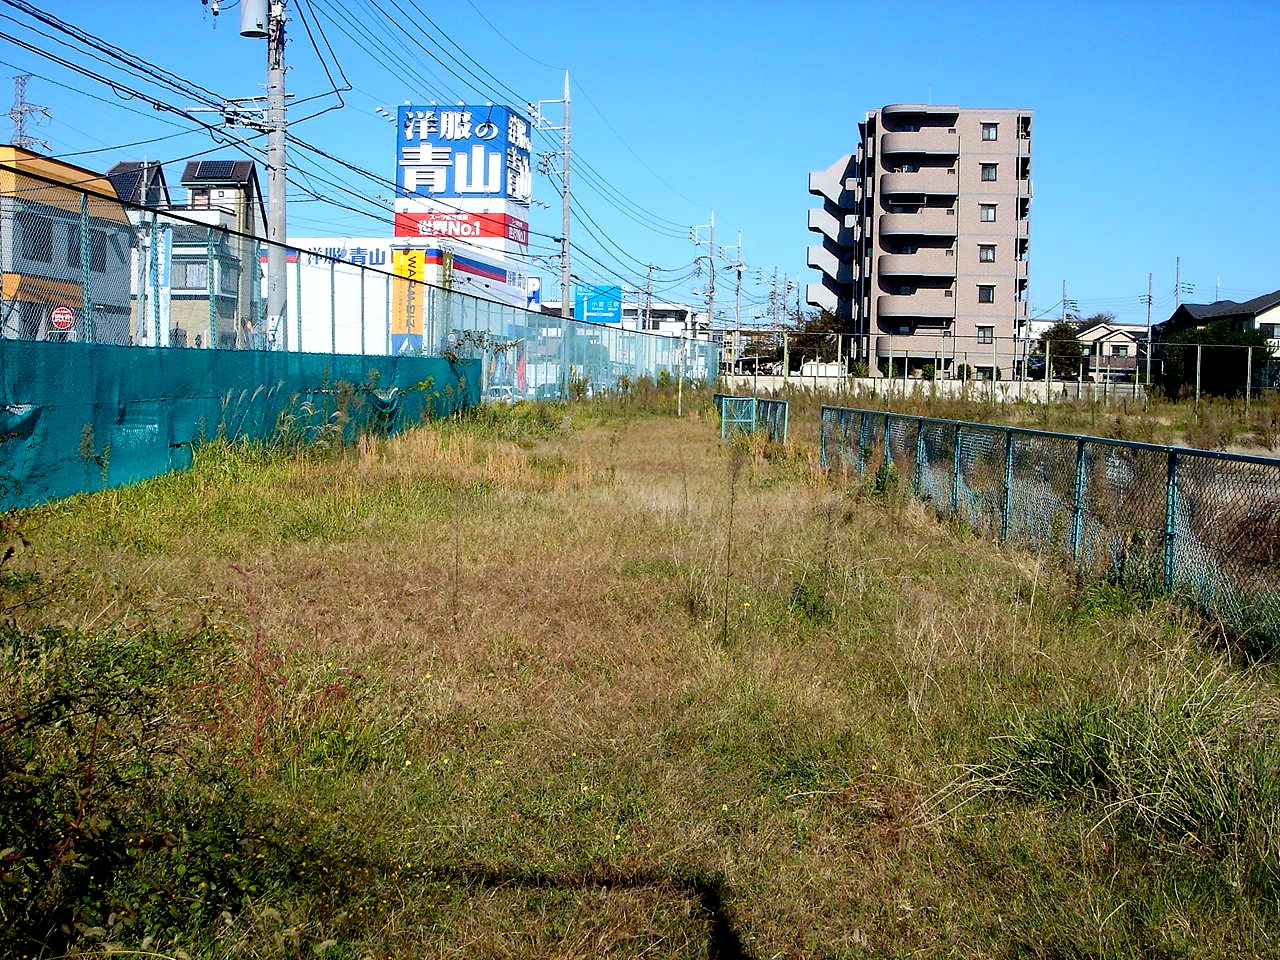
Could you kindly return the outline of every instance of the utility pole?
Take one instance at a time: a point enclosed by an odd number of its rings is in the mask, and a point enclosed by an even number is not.
[[[734,320],[735,327],[741,325],[741,296],[742,274],[745,265],[742,261],[741,253],[742,247],[741,233],[739,231],[737,243],[733,245],[727,245],[721,248],[721,256],[731,260],[726,264],[726,268],[735,272],[735,297]],[[733,250],[733,257],[729,258],[728,250]]]
[[[647,266],[647,273],[645,294],[646,294],[644,314],[641,329],[646,331],[650,329],[650,324],[653,299],[653,275],[657,267],[654,263]]]
[[[263,123],[267,132],[268,214],[267,300],[266,319],[268,333],[280,330],[285,321],[287,302],[286,255],[287,230],[286,209],[286,139],[285,44],[286,0],[241,0],[241,36],[267,40],[267,96]],[[241,264],[241,269],[248,269],[249,264]],[[243,331],[237,331],[238,342]]]
[[[529,106],[532,121],[538,129],[546,131],[559,131],[562,135],[559,170],[553,170],[550,164],[556,153],[540,154],[540,171],[548,175],[559,175],[561,182],[562,210],[562,228],[560,237],[561,309],[561,381],[562,397],[567,399],[569,387],[569,322],[572,318],[574,306],[571,285],[570,232],[571,191],[570,185],[571,148],[570,93],[569,70],[564,73],[563,96],[562,100],[541,100]],[[563,124],[555,127],[542,113],[542,107],[548,104],[560,104],[563,110]]]
[[[1146,347],[1147,351],[1146,368],[1146,382],[1149,387],[1151,383],[1151,366],[1153,357],[1152,334],[1152,309],[1153,305],[1152,284],[1152,275],[1149,271],[1148,278],[1148,290],[1144,299],[1147,310],[1147,330]]]
[[[1175,309],[1181,305],[1181,298],[1183,294],[1189,294],[1193,292],[1195,287],[1194,283],[1187,282],[1185,283],[1180,280],[1180,257],[1177,256],[1175,270]]]
[[[13,123],[12,145],[24,149],[39,147],[47,154],[50,149],[48,142],[27,134],[26,129],[26,120],[29,115],[36,114],[46,119],[50,118],[48,107],[27,102],[26,97],[26,82],[31,78],[31,74],[21,74],[14,77],[14,99],[12,108],[8,115]]]
[[[709,225],[698,225],[691,228],[691,239],[694,244],[699,246],[706,244],[708,248],[707,256],[709,271],[706,290],[707,312],[708,325],[714,325],[714,319],[716,271],[715,262],[716,255],[715,236],[715,216],[712,210]],[[700,232],[707,229],[708,235],[706,239],[702,239]]]

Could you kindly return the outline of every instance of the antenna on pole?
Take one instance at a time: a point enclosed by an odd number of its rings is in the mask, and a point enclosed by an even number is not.
[[[14,100],[9,116],[13,124],[12,145],[24,149],[38,147],[48,154],[50,147],[47,141],[27,134],[26,129],[27,117],[34,114],[45,119],[50,119],[49,107],[26,102],[26,82],[31,78],[30,74],[14,75]]]

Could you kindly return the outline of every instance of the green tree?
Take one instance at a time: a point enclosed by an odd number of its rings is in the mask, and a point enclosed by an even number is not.
[[[798,311],[791,316],[788,328],[790,364],[793,370],[798,370],[803,361],[835,362],[837,355],[837,334],[847,333],[844,322],[831,312],[824,309],[819,311],[806,313]],[[841,357],[847,357],[850,340],[846,337],[843,347],[839,352]]]
[[[1060,321],[1049,328],[1039,339],[1038,352],[1041,357],[1048,356],[1052,367],[1052,375],[1055,379],[1074,378],[1079,375],[1083,361],[1084,348],[1079,339],[1076,322]]]
[[[1252,346],[1252,368],[1255,375],[1259,375],[1273,355],[1266,336],[1262,331],[1236,329],[1230,320],[1219,320],[1204,327],[1184,330],[1165,338],[1155,346],[1154,379],[1167,397],[1176,398],[1185,390],[1193,389],[1196,381],[1197,351],[1199,355],[1201,393],[1228,397],[1244,392],[1248,367],[1247,348]]]

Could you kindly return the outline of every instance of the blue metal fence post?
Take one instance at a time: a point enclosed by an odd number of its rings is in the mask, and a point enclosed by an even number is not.
[[[880,471],[882,485],[888,482],[894,464],[891,443],[892,421],[890,413],[885,412],[882,435],[882,457]]]
[[[1167,457],[1166,509],[1164,531],[1163,585],[1166,590],[1172,590],[1174,582],[1176,539],[1176,523],[1178,468],[1178,452],[1170,448]]]
[[[81,326],[84,333],[83,337],[86,342],[94,342],[96,338],[94,324],[92,282],[90,267],[91,259],[90,226],[88,199],[88,194],[81,194],[79,226],[79,248],[78,253],[81,270],[82,300]],[[158,336],[154,345],[159,346]],[[152,241],[154,250],[154,230]]]
[[[819,463],[821,468],[825,470],[829,468],[829,461],[827,453],[827,442],[829,429],[828,411],[830,408],[823,406],[820,411]]]
[[[206,292],[208,307],[208,348],[215,348],[219,347],[218,336],[218,315],[215,284],[220,282],[220,278],[217,274],[220,267],[215,255],[215,244],[214,229],[211,225],[207,230],[206,243]]]
[[[955,430],[953,457],[953,467],[951,489],[951,510],[953,514],[958,512],[963,429],[957,424]]]
[[[868,465],[866,455],[867,445],[867,413],[859,411],[858,452],[857,451],[858,473],[865,474]]]
[[[1086,480],[1086,441],[1082,438],[1077,438],[1076,442],[1077,454],[1072,510],[1071,543],[1072,556],[1078,563],[1080,556],[1083,533],[1084,500]]]
[[[913,482],[916,495],[922,494],[923,478],[923,463],[925,455],[925,421],[923,417],[917,419],[917,431],[915,449],[915,462]]]
[[[1004,469],[1003,495],[1002,499],[1000,539],[1003,543],[1008,540],[1012,499],[1014,456],[1014,433],[1012,429],[1006,429],[1005,434]]]

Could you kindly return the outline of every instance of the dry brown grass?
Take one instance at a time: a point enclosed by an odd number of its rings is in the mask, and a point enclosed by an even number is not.
[[[731,481],[732,444],[715,441],[706,420],[599,416],[572,431],[496,440],[445,423],[359,446],[335,462],[304,457],[159,481],[152,489],[106,495],[43,516],[33,566],[75,571],[58,603],[18,615],[77,624],[215,621],[234,639],[258,629],[281,656],[265,791],[284,809],[351,828],[380,866],[365,901],[346,903],[342,922],[306,901],[267,897],[202,949],[209,956],[294,956],[266,909],[297,912],[297,953],[333,938],[348,957],[694,957],[703,955],[777,957],[1070,955],[1097,939],[1071,933],[1084,912],[1140,899],[1151,911],[1135,948],[1123,946],[1129,912],[1094,923],[1116,956],[1152,955],[1190,937],[1206,957],[1262,942],[1275,925],[1226,931],[1213,896],[1169,899],[1154,874],[1164,853],[1133,850],[1118,876],[1113,847],[1046,809],[1006,807],[943,815],[935,803],[963,765],[980,761],[1013,712],[1106,693],[1162,656],[1196,657],[1191,625],[1169,605],[1082,613],[1062,571],[939,522],[920,505],[876,495],[820,471],[802,418],[787,449],[743,442],[739,479]],[[248,689],[227,685],[228,717],[252,714]],[[730,483],[735,483],[732,564],[725,571]],[[231,563],[242,565],[256,598],[251,606]]]

